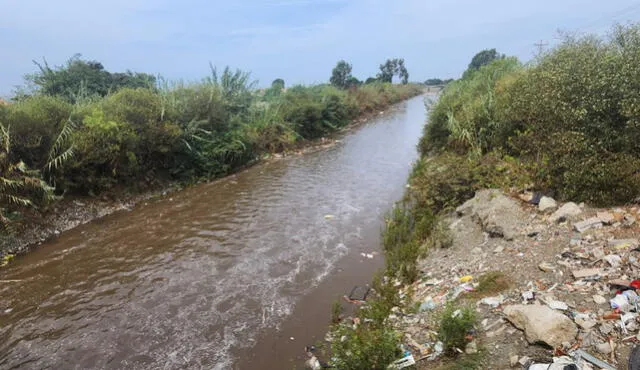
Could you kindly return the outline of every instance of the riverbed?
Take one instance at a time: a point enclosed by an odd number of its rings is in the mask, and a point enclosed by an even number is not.
[[[322,340],[329,322],[331,304],[356,285],[368,285],[375,271],[384,265],[379,241],[385,215],[402,195],[425,120],[424,96],[401,103],[393,114],[383,115],[338,138],[338,143],[329,148],[254,166],[240,173],[215,182],[198,185],[157,200],[139,204],[130,211],[119,212],[74,229],[32,251],[0,271],[0,368],[111,369],[172,369],[195,368],[220,369],[289,369],[301,366],[304,360],[304,346]]]

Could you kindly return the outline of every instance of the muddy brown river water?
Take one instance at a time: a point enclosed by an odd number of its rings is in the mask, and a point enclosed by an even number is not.
[[[366,285],[383,262],[380,253],[369,259],[360,254],[379,251],[383,216],[402,195],[425,118],[423,96],[401,103],[395,112],[376,119],[340,137],[340,142],[331,148],[254,166],[236,175],[215,182],[199,185],[73,229],[0,270],[0,369],[300,369],[304,360],[304,346],[322,340],[329,322],[331,303],[357,285]]]

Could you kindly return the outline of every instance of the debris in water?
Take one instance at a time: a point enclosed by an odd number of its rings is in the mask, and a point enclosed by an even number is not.
[[[372,288],[360,286],[355,286],[351,291],[349,295],[348,296],[344,296],[345,300],[350,303],[361,304],[365,303],[367,297],[371,289]]]

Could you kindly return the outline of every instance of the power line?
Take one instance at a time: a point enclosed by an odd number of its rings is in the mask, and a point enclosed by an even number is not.
[[[549,43],[545,41],[541,40],[538,42],[533,44],[538,48],[538,55],[541,55],[543,51],[543,48],[549,45]]]

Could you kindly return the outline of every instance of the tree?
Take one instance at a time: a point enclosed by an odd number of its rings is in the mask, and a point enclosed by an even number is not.
[[[353,76],[351,76],[347,79],[346,86],[347,84],[347,88],[353,88],[362,85],[362,81],[361,81],[357,78]]]
[[[430,86],[443,85],[444,83],[445,82],[441,79],[437,78],[430,78],[432,79],[428,79],[425,81],[425,85]]]
[[[42,63],[33,61],[40,71],[25,76],[25,80],[34,86],[36,91],[44,95],[59,96],[70,102],[74,102],[84,96],[105,96],[111,92],[127,87],[132,88],[154,88],[156,83],[156,76],[144,73],[136,73],[129,71],[125,73],[112,73],[106,70],[100,62],[80,59],[82,57],[78,54],[68,60],[65,66],[50,67],[45,59]]]
[[[285,89],[285,82],[283,79],[279,78],[273,81],[271,87],[275,89],[279,89],[281,90]]]
[[[374,77],[370,77],[366,79],[365,84],[370,84],[375,83],[379,80],[378,79]]]
[[[336,87],[342,89],[349,88],[349,82],[353,78],[351,74],[352,70],[352,66],[344,60],[340,60],[336,65],[332,71],[332,75],[330,79],[330,83]]]
[[[265,97],[266,99],[270,99],[275,97],[280,96],[285,87],[285,82],[283,79],[279,78],[273,81],[270,88],[268,88],[265,92]]]
[[[399,76],[403,84],[408,84],[409,74],[404,64],[404,59],[400,58],[401,59],[395,58],[397,59],[388,59],[385,63],[380,65],[380,72],[377,76],[377,79],[382,82],[388,83],[392,83],[394,75]]]
[[[497,59],[504,59],[505,55],[498,53],[495,48],[493,49],[486,49],[479,52],[473,57],[468,67],[468,70],[476,70],[483,66],[488,64]]]

